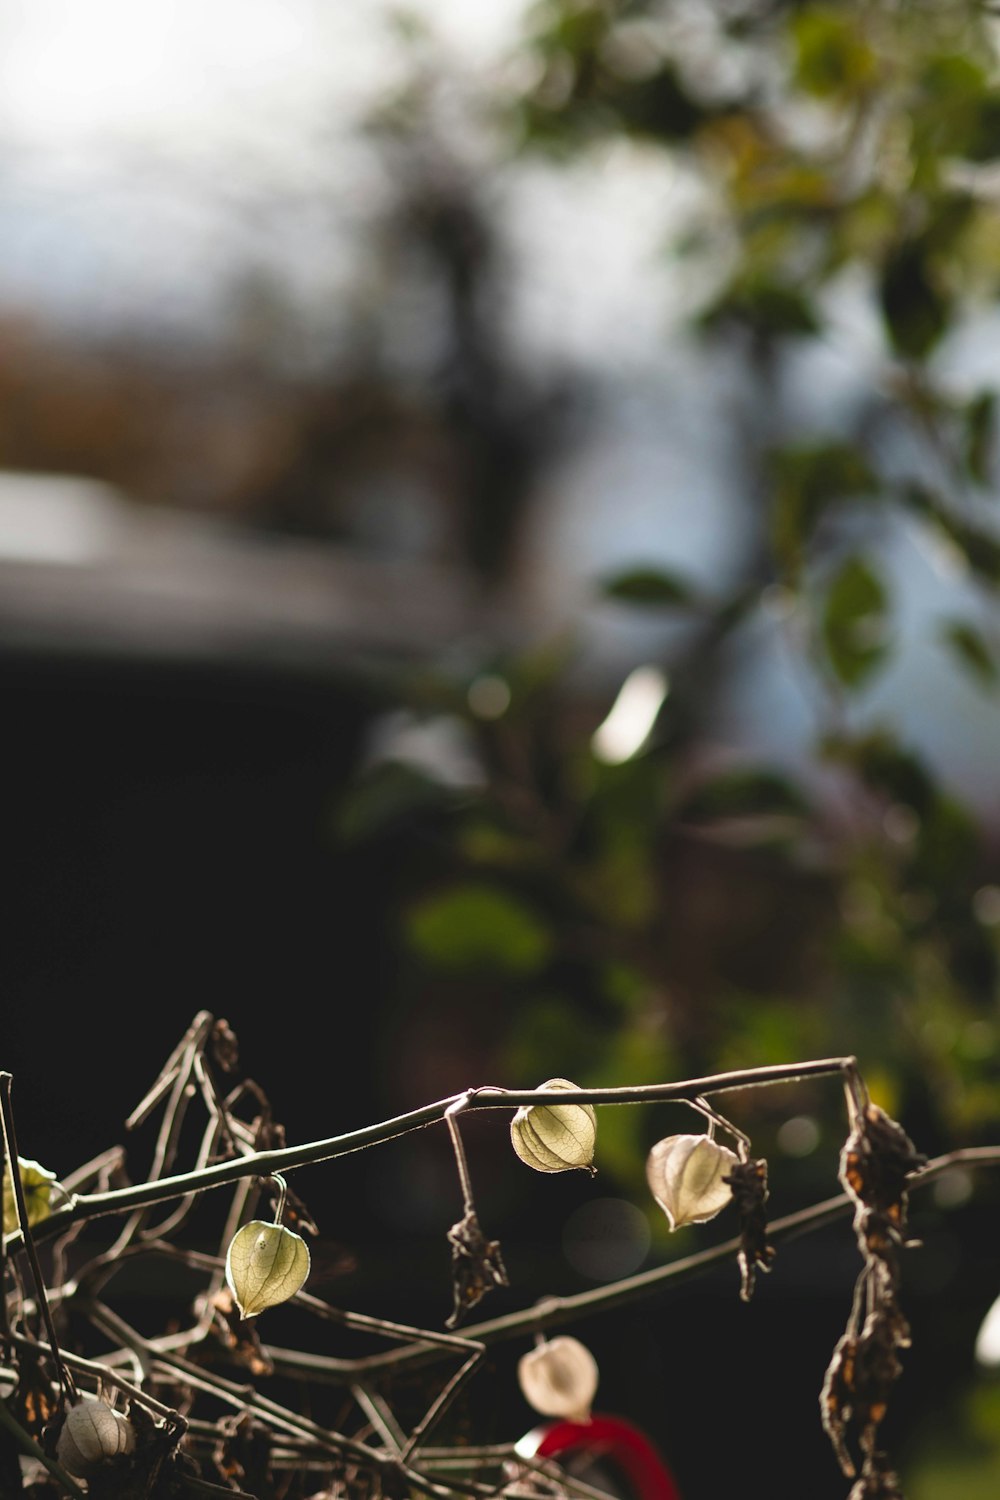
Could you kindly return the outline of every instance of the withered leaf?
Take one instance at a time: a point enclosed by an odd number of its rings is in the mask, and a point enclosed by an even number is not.
[[[41,1354],[29,1345],[22,1345],[18,1352],[18,1381],[8,1403],[15,1418],[30,1435],[38,1440],[44,1427],[51,1421],[58,1411],[58,1391],[45,1368]]]
[[[509,1286],[509,1280],[502,1260],[500,1242],[485,1238],[475,1213],[470,1211],[447,1232],[451,1250],[454,1308],[445,1325],[448,1329],[456,1327],[464,1315],[476,1305],[489,1290],[496,1286]]]
[[[248,1369],[256,1376],[273,1374],[273,1362],[264,1350],[254,1324],[242,1319],[231,1290],[224,1286],[211,1298],[215,1314],[213,1321],[213,1330],[232,1361]]]
[[[824,1429],[830,1439],[843,1473],[848,1477],[854,1477],[857,1471],[846,1444],[847,1426],[851,1418],[857,1341],[852,1332],[846,1332],[836,1345],[825,1375],[820,1398],[821,1416]]]
[[[770,1272],[776,1252],[767,1235],[768,1166],[765,1158],[736,1163],[723,1179],[731,1187],[739,1218],[741,1246],[738,1256],[741,1278],[741,1299],[748,1302],[751,1298],[755,1287],[757,1269]]]
[[[236,1035],[225,1018],[217,1018],[213,1024],[210,1040],[210,1048],[213,1061],[225,1075],[236,1071],[239,1061],[238,1040]]]
[[[888,1461],[883,1453],[874,1453],[866,1464],[861,1476],[852,1488],[848,1500],[904,1500],[898,1477],[888,1466]]]
[[[841,1152],[840,1177],[845,1189],[860,1209],[869,1211],[901,1234],[905,1230],[908,1174],[926,1164],[927,1157],[918,1152],[903,1128],[876,1105],[868,1104],[858,1115],[854,1126]]]

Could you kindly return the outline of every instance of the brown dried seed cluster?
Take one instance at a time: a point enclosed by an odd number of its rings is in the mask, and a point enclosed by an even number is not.
[[[757,1269],[770,1272],[776,1252],[767,1237],[768,1166],[765,1158],[738,1162],[724,1179],[731,1187],[739,1218],[741,1246],[738,1256],[741,1278],[741,1300],[750,1301],[755,1287]]]
[[[507,1287],[509,1282],[498,1241],[486,1239],[475,1213],[470,1211],[448,1231],[448,1240],[451,1247],[451,1259],[454,1301],[454,1309],[444,1325],[449,1328],[456,1327],[464,1315],[474,1307],[488,1291],[497,1286]]]
[[[822,1420],[845,1475],[858,1478],[849,1500],[901,1500],[897,1479],[876,1444],[893,1388],[903,1369],[899,1353],[910,1346],[910,1329],[899,1305],[900,1251],[906,1246],[907,1182],[909,1174],[926,1163],[900,1125],[870,1102],[857,1111],[855,1122],[840,1157],[840,1179],[855,1204],[854,1229],[864,1261],[846,1331],[838,1342],[826,1374],[820,1398]],[[850,1449],[849,1438],[855,1439],[861,1456],[860,1472]]]

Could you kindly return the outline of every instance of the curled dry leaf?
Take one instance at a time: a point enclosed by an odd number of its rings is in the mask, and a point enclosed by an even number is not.
[[[582,1422],[590,1421],[592,1403],[598,1386],[598,1368],[593,1356],[584,1345],[572,1337],[560,1336],[540,1343],[521,1357],[518,1364],[518,1379],[521,1390],[529,1404],[542,1415]]]
[[[447,1237],[450,1245],[454,1304],[452,1313],[446,1320],[445,1327],[456,1328],[466,1313],[480,1301],[486,1293],[495,1287],[508,1287],[509,1283],[499,1241],[486,1239],[474,1210],[468,1210],[462,1219],[450,1228]]]
[[[226,1260],[226,1279],[244,1320],[289,1299],[302,1287],[310,1272],[309,1248],[301,1237],[279,1224],[252,1220],[239,1230],[230,1243]]]
[[[32,1437],[40,1438],[44,1429],[59,1411],[59,1390],[40,1351],[34,1345],[25,1343],[20,1346],[17,1355],[18,1379],[14,1392],[7,1398],[9,1407],[15,1417]]]
[[[646,1166],[647,1180],[654,1198],[666,1215],[672,1231],[689,1224],[703,1223],[716,1216],[732,1197],[731,1187],[726,1178],[739,1164],[736,1154],[705,1134],[691,1135],[683,1134],[665,1138],[654,1145],[649,1153]]]
[[[768,1166],[764,1157],[738,1162],[724,1178],[731,1188],[739,1216],[740,1232],[740,1246],[738,1260],[741,1276],[741,1300],[749,1301],[754,1293],[757,1270],[770,1271],[776,1252],[767,1235]]]
[[[596,1138],[596,1113],[593,1106],[584,1104],[536,1105],[519,1107],[511,1123],[511,1138],[514,1149],[520,1159],[537,1171],[551,1173],[581,1168],[595,1176],[593,1161]],[[544,1090],[574,1090],[579,1086],[564,1078],[553,1078],[539,1086]]]
[[[859,1470],[848,1439],[854,1439],[861,1456],[860,1476],[849,1500],[898,1500],[898,1481],[877,1445],[894,1387],[904,1368],[899,1354],[911,1346],[910,1328],[898,1301],[901,1252],[906,1248],[908,1174],[926,1163],[902,1127],[871,1102],[858,1110],[840,1158],[840,1180],[855,1205],[854,1229],[864,1263],[845,1333],[836,1346],[825,1377],[820,1400],[823,1425],[845,1474],[852,1478]]]

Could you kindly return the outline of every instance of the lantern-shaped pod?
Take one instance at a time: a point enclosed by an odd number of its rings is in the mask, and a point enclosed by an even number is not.
[[[736,1154],[705,1134],[683,1134],[665,1138],[653,1146],[647,1158],[647,1180],[654,1198],[666,1215],[672,1231],[689,1224],[702,1223],[714,1217],[732,1198],[731,1186],[724,1180],[738,1162]]]
[[[589,1419],[593,1400],[598,1384],[598,1367],[590,1351],[575,1338],[560,1336],[540,1343],[521,1358],[518,1365],[518,1379],[523,1394],[531,1406],[542,1415],[562,1417],[581,1422]]]
[[[120,1455],[132,1452],[135,1446],[135,1431],[129,1419],[102,1399],[84,1397],[68,1410],[57,1441],[56,1458],[66,1471],[75,1477],[85,1477],[95,1472],[103,1463]]]

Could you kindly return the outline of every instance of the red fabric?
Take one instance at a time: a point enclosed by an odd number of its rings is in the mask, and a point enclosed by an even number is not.
[[[635,1492],[636,1500],[682,1500],[676,1481],[658,1451],[645,1435],[625,1420],[607,1415],[594,1415],[588,1423],[559,1421],[537,1427],[517,1444],[521,1454],[558,1459],[570,1452],[584,1451],[596,1461],[605,1460],[620,1472]]]

